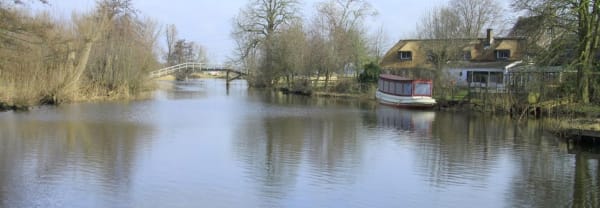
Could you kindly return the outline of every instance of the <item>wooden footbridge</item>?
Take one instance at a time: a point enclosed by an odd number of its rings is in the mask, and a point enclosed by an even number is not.
[[[239,79],[247,75],[247,73],[233,67],[226,65],[209,65],[201,63],[191,62],[187,62],[189,63],[184,63],[164,68],[150,72],[150,78],[157,78],[169,75],[172,75],[179,72],[191,73],[204,71],[207,72],[226,72],[226,77],[228,82],[232,80]]]

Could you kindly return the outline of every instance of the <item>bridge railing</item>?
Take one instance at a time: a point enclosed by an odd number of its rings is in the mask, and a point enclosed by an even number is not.
[[[240,70],[233,69],[233,67],[226,65],[208,65],[201,63],[189,62],[185,63],[184,63],[168,67],[154,71],[150,72],[150,77],[152,78],[156,78],[172,74],[180,70],[188,69],[204,71],[231,71],[236,72],[242,74],[246,73]]]
[[[184,63],[168,67],[154,71],[150,72],[150,76],[151,78],[155,78],[165,76],[173,73],[180,70],[185,69],[202,69],[202,63],[186,62],[188,63]]]

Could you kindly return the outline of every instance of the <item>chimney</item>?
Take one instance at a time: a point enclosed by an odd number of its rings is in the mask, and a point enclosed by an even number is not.
[[[493,44],[494,40],[493,33],[493,29],[487,29],[487,32],[485,45],[487,46],[491,46]]]

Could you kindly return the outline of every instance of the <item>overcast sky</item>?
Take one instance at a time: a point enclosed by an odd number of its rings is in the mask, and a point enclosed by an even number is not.
[[[204,46],[207,50],[209,59],[213,62],[222,62],[232,54],[233,42],[230,36],[232,19],[249,0],[134,0],[135,7],[145,16],[152,18],[162,24],[175,24],[179,31],[180,38],[194,41]],[[379,28],[382,24],[391,44],[402,38],[409,38],[414,32],[417,22],[423,14],[431,10],[437,6],[445,4],[448,0],[369,0],[373,7],[378,11],[379,15],[366,22],[370,28]],[[89,11],[95,6],[95,0],[50,0],[51,5],[44,8],[67,16],[73,11]],[[308,16],[315,9],[315,3],[324,0],[303,0],[304,16]],[[165,37],[161,37],[161,44]]]

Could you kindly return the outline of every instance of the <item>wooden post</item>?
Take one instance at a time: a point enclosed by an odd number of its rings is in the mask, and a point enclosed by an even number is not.
[[[226,85],[229,86],[230,78],[229,77],[230,71],[228,70],[226,70]]]

